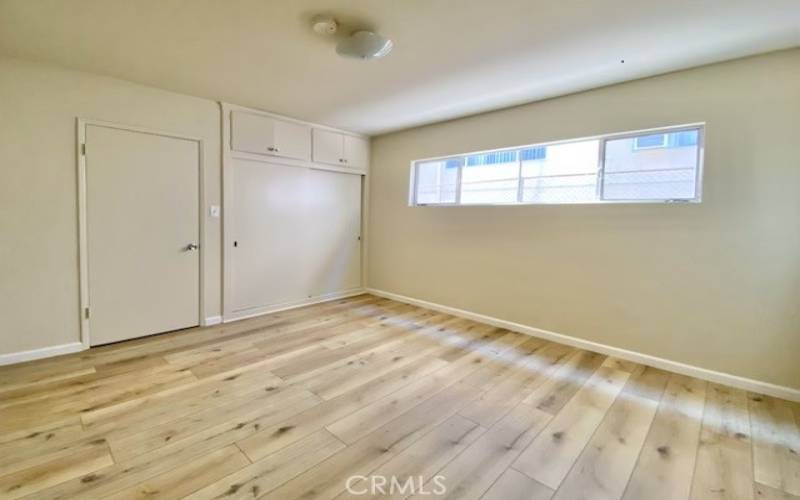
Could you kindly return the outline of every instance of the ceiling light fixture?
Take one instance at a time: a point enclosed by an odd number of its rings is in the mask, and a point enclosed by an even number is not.
[[[393,47],[393,42],[389,39],[379,34],[369,31],[357,31],[349,37],[339,42],[336,47],[336,51],[340,56],[368,60],[381,58],[389,54]]]

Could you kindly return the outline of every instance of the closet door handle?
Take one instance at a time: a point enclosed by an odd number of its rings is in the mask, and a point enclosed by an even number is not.
[[[268,151],[273,152],[279,152],[279,149],[276,147],[269,146],[267,149]]]

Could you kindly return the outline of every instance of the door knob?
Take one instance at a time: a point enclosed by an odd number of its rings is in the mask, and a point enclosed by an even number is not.
[[[185,247],[185,250],[190,251],[196,250],[200,247],[197,244],[191,243]]]

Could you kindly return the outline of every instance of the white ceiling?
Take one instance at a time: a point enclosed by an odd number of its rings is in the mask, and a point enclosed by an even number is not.
[[[351,130],[376,134],[718,61],[800,45],[800,0],[252,0],[0,0],[0,54],[40,60],[189,94],[254,107]],[[346,33],[358,28],[373,28],[395,40],[395,50],[385,59],[366,62],[342,59],[334,53],[335,40],[319,37],[310,30],[310,18],[319,12],[336,15]]]

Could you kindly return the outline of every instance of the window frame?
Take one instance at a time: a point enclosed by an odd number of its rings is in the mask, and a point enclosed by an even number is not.
[[[408,202],[411,207],[469,207],[492,206],[551,205],[633,204],[674,203],[702,203],[705,136],[706,122],[693,123],[597,135],[571,139],[542,142],[510,147],[483,150],[418,159],[410,161],[409,197]],[[461,204],[461,186],[462,172],[468,156],[543,147],[590,141],[599,141],[596,176],[596,197],[592,200],[572,202],[525,202],[518,197],[517,202],[493,203],[477,203]],[[606,142],[611,140],[630,139],[646,135],[667,134],[695,130],[698,134],[696,147],[695,192],[693,198],[659,199],[603,199]],[[441,203],[418,203],[416,199],[418,185],[417,164],[422,163],[444,161],[459,160],[454,201]],[[522,163],[518,154],[518,162]],[[521,190],[521,182],[517,190]],[[642,148],[645,150],[654,148]]]

